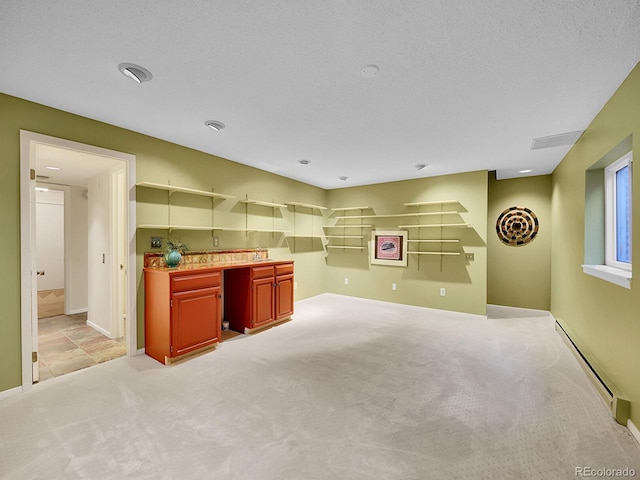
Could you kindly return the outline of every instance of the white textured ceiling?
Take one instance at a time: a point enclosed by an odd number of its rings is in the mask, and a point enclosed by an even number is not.
[[[520,169],[534,169],[529,175],[550,173],[570,147],[530,150],[533,138],[585,129],[640,59],[640,2],[636,0],[495,0],[479,1],[429,0],[411,1],[369,0],[284,1],[144,0],[62,0],[58,1],[0,0],[0,91],[146,134],[325,188],[349,186],[483,169],[497,170],[499,178],[517,177]],[[122,75],[116,67],[122,62],[138,63],[153,72],[153,81],[139,85]],[[219,120],[228,126],[218,134],[204,126],[205,120]],[[361,68],[372,63],[381,69],[375,78],[363,78]],[[419,172],[413,166],[421,162],[430,165]],[[307,167],[297,164],[301,158],[311,160]]]

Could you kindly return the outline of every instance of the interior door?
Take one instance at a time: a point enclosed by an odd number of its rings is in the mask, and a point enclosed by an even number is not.
[[[114,310],[116,313],[116,324],[112,331],[115,332],[117,337],[124,337],[126,330],[126,290],[127,284],[126,275],[127,254],[126,235],[127,230],[126,197],[126,174],[124,168],[114,173],[114,187],[115,218],[114,229],[115,233],[116,269],[115,275],[116,283],[116,304]]]
[[[39,382],[38,342],[38,325],[37,272],[36,221],[36,202],[35,189],[36,185],[35,178],[35,165],[31,162],[31,171],[33,172],[29,186],[29,206],[30,228],[30,234],[29,238],[31,265],[31,287],[30,291],[31,309],[31,333],[32,355],[32,383]]]

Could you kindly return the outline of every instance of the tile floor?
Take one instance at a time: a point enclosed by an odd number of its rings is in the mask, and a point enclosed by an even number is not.
[[[126,355],[125,338],[110,339],[86,324],[87,313],[70,315],[58,315],[39,319],[39,351],[40,383],[45,380],[88,367]]]
[[[56,315],[60,315],[64,314],[64,289],[55,289],[53,290],[42,290],[38,291],[38,318],[49,317]]]

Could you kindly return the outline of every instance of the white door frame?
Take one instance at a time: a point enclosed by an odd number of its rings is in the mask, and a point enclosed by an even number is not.
[[[37,297],[33,294],[36,283],[35,258],[35,232],[33,223],[35,210],[35,179],[31,181],[31,170],[35,168],[34,147],[36,143],[44,144],[112,158],[126,162],[128,198],[127,227],[128,256],[126,269],[129,273],[127,277],[126,320],[126,347],[128,357],[137,355],[137,338],[136,263],[136,156],[129,154],[28,131],[20,130],[20,195],[21,235],[21,299],[22,391],[31,390],[33,383],[33,374],[32,349],[33,316],[37,316]]]

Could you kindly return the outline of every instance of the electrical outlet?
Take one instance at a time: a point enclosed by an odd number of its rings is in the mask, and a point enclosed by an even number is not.
[[[213,247],[219,247],[219,237],[217,236],[213,236]]]
[[[397,290],[397,286],[396,283],[392,283],[392,290],[395,291]]]
[[[349,280],[346,276],[344,279],[344,284],[347,285],[349,284]]]
[[[469,261],[473,261],[474,259],[474,253],[466,253],[465,256],[466,260]]]
[[[151,248],[161,248],[162,244],[162,240],[161,237],[151,237]]]
[[[446,296],[446,289],[444,288],[440,288],[440,296]]]

